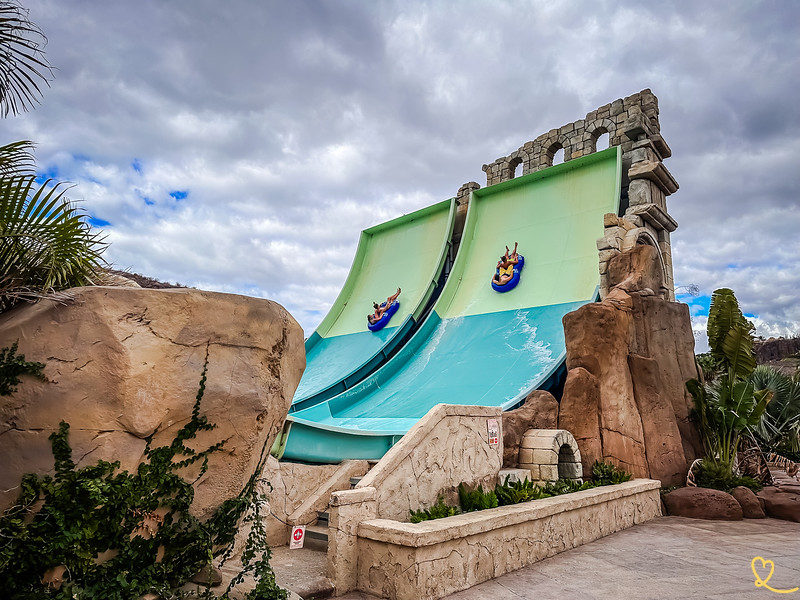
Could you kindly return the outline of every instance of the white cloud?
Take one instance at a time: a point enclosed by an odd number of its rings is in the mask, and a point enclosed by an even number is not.
[[[70,192],[92,216],[108,221],[109,258],[119,265],[151,276],[205,288],[269,297],[285,304],[310,334],[334,299],[350,265],[361,229],[452,196],[464,181],[486,182],[480,167],[550,129],[579,118],[601,104],[650,86],[660,98],[662,130],[675,155],[666,162],[682,186],[668,206],[681,225],[673,238],[677,280],[698,285],[705,295],[722,286],[734,287],[746,312],[758,315],[759,332],[800,332],[796,290],[800,284],[800,210],[796,158],[800,153],[800,110],[796,105],[800,51],[796,27],[800,6],[790,3],[560,3],[532,1],[336,3],[294,2],[165,3],[149,0],[134,3],[40,0],[30,5],[31,16],[49,37],[48,57],[59,70],[39,109],[4,122],[3,139],[35,139],[41,167],[79,185]],[[169,196],[175,190],[189,192],[184,200]]]

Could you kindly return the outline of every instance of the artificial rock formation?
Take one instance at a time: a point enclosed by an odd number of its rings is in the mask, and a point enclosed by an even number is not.
[[[511,411],[504,412],[502,416],[503,446],[503,466],[508,467],[514,467],[518,466],[520,445],[523,435],[530,429],[556,429],[558,417],[558,402],[552,394],[543,390],[535,390],[530,393],[521,407]]]
[[[735,498],[726,492],[713,489],[693,487],[684,487],[664,495],[663,500],[669,515],[711,520],[742,520],[743,516],[742,508]]]
[[[99,459],[120,461],[122,469],[133,470],[142,459],[147,436],[153,436],[153,446],[169,444],[191,415],[205,359],[208,355],[207,383],[200,410],[216,426],[188,444],[202,450],[224,439],[223,449],[210,455],[208,471],[195,483],[195,513],[202,516],[241,490],[282,424],[305,365],[302,329],[280,305],[267,300],[187,289],[166,290],[102,287],[70,289],[70,301],[62,304],[51,301],[19,306],[0,318],[0,348],[19,340],[19,350],[28,360],[44,362],[47,382],[26,378],[13,396],[0,398],[0,447],[5,463],[0,473],[0,502],[4,508],[14,501],[22,474],[52,472],[53,462],[48,437],[63,419],[71,425],[69,439],[77,466],[95,463]],[[197,472],[186,472],[187,477],[196,478]]]
[[[694,355],[694,340],[687,306],[662,299],[652,291],[661,287],[663,280],[656,247],[639,245],[609,260],[608,269],[609,281],[613,286],[602,302],[586,305],[564,317],[568,372],[559,411],[559,428],[571,431],[578,442],[585,470],[597,459],[611,461],[638,477],[658,479],[665,485],[681,485],[690,464],[702,451],[699,435],[689,416],[692,400],[685,388],[685,381],[698,376]]]

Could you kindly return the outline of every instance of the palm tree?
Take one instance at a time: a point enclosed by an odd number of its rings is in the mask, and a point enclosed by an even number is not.
[[[82,213],[64,196],[68,186],[50,180],[37,184],[31,141],[19,141],[0,146],[0,313],[22,299],[30,300],[70,287],[91,283],[103,265],[101,254],[106,247],[101,238],[92,232]],[[0,0],[0,115],[5,117],[32,109],[41,96],[40,84],[49,84],[52,69],[42,51],[46,38],[39,28],[29,20],[28,13],[15,2]]]

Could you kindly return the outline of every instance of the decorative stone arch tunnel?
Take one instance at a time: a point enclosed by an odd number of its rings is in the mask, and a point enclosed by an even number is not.
[[[571,433],[565,430],[549,429],[529,429],[523,436],[520,446],[518,463],[520,468],[531,470],[531,481],[538,483],[567,479],[578,481],[582,480],[583,475],[580,452],[576,442]]]

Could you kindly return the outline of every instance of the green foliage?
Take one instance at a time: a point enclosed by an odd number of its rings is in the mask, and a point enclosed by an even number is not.
[[[185,444],[202,432],[215,428],[199,411],[207,374],[205,366],[190,421],[181,428],[170,445],[154,448],[148,438],[144,461],[134,474],[119,470],[120,464],[103,461],[77,470],[68,440],[69,425],[65,422],[50,436],[55,466],[55,476],[24,475],[17,504],[0,517],[0,534],[5,542],[0,548],[0,587],[9,598],[31,600],[48,598],[126,600],[152,592],[166,599],[176,597],[178,587],[217,557],[229,557],[237,527],[242,519],[253,526],[245,545],[242,560],[244,570],[260,578],[257,589],[246,597],[251,600],[263,598],[286,598],[286,592],[275,586],[262,516],[265,499],[256,492],[259,467],[238,496],[224,502],[211,518],[202,522],[189,512],[195,494],[191,484],[182,478],[178,471],[197,464],[201,476],[207,468],[208,456],[223,447],[222,441],[198,452]],[[41,582],[46,570],[61,565],[66,566],[66,581],[57,589],[49,589]],[[97,558],[109,550],[115,555],[102,562]],[[243,574],[221,596],[224,600]],[[260,467],[266,461],[266,452],[263,448]]]
[[[752,432],[762,447],[768,450],[782,454],[778,449],[794,453],[800,453],[800,374],[796,373],[793,377],[788,376],[773,368],[762,364],[756,368],[748,379],[756,389],[768,389],[772,394],[772,399],[769,403],[761,421],[752,428]]]
[[[428,509],[423,509],[418,511],[410,510],[410,523],[417,523],[428,520],[443,518],[460,514],[460,508],[446,505],[444,499],[441,495],[435,504]]]
[[[603,462],[596,460],[592,466],[592,481],[601,486],[619,484],[630,480],[632,476],[628,473],[609,462]]]
[[[746,476],[740,477],[734,476],[726,465],[710,460],[703,460],[699,464],[695,473],[695,481],[698,487],[709,488],[730,492],[734,488],[740,486],[744,486],[749,488],[756,492],[760,491],[763,487],[758,481],[751,477]]]
[[[694,399],[695,409],[693,414],[702,435],[706,452],[706,460],[715,462],[731,474],[740,437],[744,430],[754,428],[759,424],[772,395],[769,390],[757,389],[749,378],[756,366],[753,350],[753,325],[744,318],[734,293],[730,289],[724,288],[715,291],[712,295],[707,328],[710,354],[720,374],[715,380],[704,384],[695,379],[689,380],[685,385]]]
[[[39,28],[29,20],[27,12],[14,2],[0,1],[0,69],[0,115],[5,116],[29,110],[41,95],[40,82],[49,85],[52,69],[44,55],[42,49],[46,43],[46,38]]]
[[[34,175],[0,176],[0,310],[5,310],[21,299],[34,299],[50,293],[68,288],[92,283],[103,264],[101,256],[106,247],[100,236],[92,231],[83,214],[65,197],[66,187],[60,183],[52,184],[51,180],[37,185]]]
[[[480,484],[475,490],[468,490],[462,482],[458,487],[459,499],[462,512],[469,512],[498,507],[498,499],[493,491],[485,492]]]
[[[540,487],[534,484],[526,478],[522,481],[510,482],[508,475],[502,484],[498,484],[495,488],[495,494],[498,500],[499,506],[511,505],[542,498],[549,497]]]
[[[46,380],[42,372],[45,366],[43,363],[25,361],[25,356],[21,354],[17,355],[18,344],[16,341],[11,347],[7,347],[0,350],[0,396],[8,396],[17,391],[17,386],[20,382],[19,375],[29,375],[37,378],[41,380]]]

